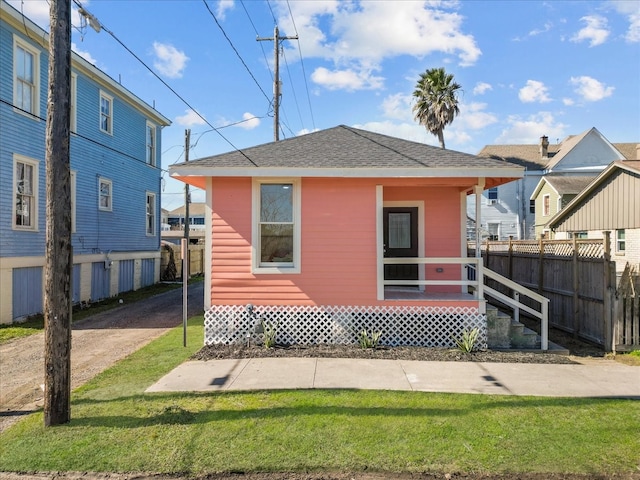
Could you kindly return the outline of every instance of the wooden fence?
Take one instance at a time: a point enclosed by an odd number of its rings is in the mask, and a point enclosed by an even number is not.
[[[603,240],[585,239],[491,242],[483,243],[481,249],[484,266],[540,294],[549,299],[549,325],[572,333],[578,337],[601,345],[607,351],[639,348],[638,335],[640,321],[638,315],[638,289],[627,285],[637,285],[638,277],[630,269],[624,293],[616,287],[615,263],[610,260],[610,237],[606,234]],[[490,285],[508,296],[512,293],[497,285]]]
[[[180,245],[164,244],[161,250],[161,271],[160,280],[167,281],[175,280],[182,277],[182,254]],[[190,276],[204,274],[204,245],[189,245],[189,272]]]

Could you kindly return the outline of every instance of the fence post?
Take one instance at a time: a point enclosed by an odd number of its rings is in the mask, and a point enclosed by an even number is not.
[[[614,294],[612,286],[610,262],[611,254],[610,248],[611,246],[611,231],[603,231],[604,241],[603,271],[604,277],[603,288],[603,296],[604,310],[603,314],[604,328],[603,334],[604,340],[604,349],[606,353],[612,351],[612,298],[613,294]]]
[[[578,270],[578,244],[576,235],[574,233],[573,238],[573,256],[572,260],[573,290],[573,337],[577,339],[580,330],[579,303],[579,295],[578,293],[580,285]]]
[[[538,283],[538,293],[541,294],[543,293],[543,282],[544,282],[543,278],[544,250],[544,241],[542,236],[539,241],[539,260]]]

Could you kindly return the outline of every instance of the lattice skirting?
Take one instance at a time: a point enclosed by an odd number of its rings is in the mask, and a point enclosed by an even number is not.
[[[274,325],[277,329],[276,341],[281,344],[291,345],[330,344],[358,344],[359,333],[365,328],[368,332],[381,332],[380,345],[392,346],[455,347],[455,338],[459,338],[464,331],[479,328],[478,348],[487,348],[487,326],[486,315],[479,313],[477,309],[460,307],[372,306],[256,306],[252,312],[244,305],[215,305],[205,313],[205,345],[262,341],[262,334],[258,332],[262,319],[268,325]]]

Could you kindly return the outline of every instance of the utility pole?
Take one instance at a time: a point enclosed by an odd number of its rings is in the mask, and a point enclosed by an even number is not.
[[[274,64],[275,62],[274,71],[275,69],[274,78],[274,98],[273,102],[274,106],[274,140],[279,141],[279,115],[280,91],[281,82],[279,80],[279,42],[282,40],[288,40],[292,39],[297,40],[299,36],[279,36],[279,29],[275,25],[273,38],[264,38],[258,37],[257,41],[274,41]]]
[[[190,265],[189,262],[189,243],[190,215],[189,211],[190,197],[190,193],[189,184],[185,182],[185,214],[184,233],[184,237],[186,241],[187,246],[186,250],[184,254],[183,262],[186,262],[187,268],[182,271],[186,272],[188,278]],[[190,129],[185,129],[185,162],[189,162],[190,138]],[[186,282],[188,279],[183,278],[183,282]]]
[[[67,423],[70,419],[71,371],[71,297],[70,292],[72,264],[70,174],[70,143],[71,29],[71,0],[50,0],[50,23],[47,115],[45,148],[46,178],[46,234],[44,316],[45,328],[45,384],[44,423],[46,427]]]

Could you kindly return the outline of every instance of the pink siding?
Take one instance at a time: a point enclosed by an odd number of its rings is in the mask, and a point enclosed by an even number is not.
[[[301,274],[253,274],[251,266],[251,178],[213,178],[212,263],[211,304],[340,305],[417,304],[413,302],[392,301],[380,302],[376,298],[376,184],[399,184],[395,180],[368,179],[304,178],[301,183],[302,219]],[[429,186],[428,179],[419,187],[384,187],[384,201],[425,201],[425,250],[427,256],[445,256],[458,257],[460,253],[460,189],[455,186]],[[428,265],[426,278],[459,278],[459,268],[444,264],[444,273],[435,273],[436,266]],[[428,305],[465,305],[465,301],[445,302],[439,301]]]

